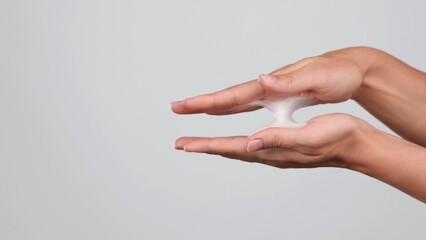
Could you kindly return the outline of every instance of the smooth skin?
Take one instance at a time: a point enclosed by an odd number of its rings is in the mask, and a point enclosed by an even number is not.
[[[318,103],[335,103],[353,99],[397,133],[403,138],[394,137],[373,127],[363,120],[347,114],[330,114],[319,116],[310,120],[305,127],[297,129],[279,128],[271,128],[265,129],[249,137],[222,137],[218,138],[196,137],[183,137],[176,140],[175,147],[180,150],[220,155],[229,158],[261,163],[281,168],[339,167],[354,170],[371,176],[389,184],[426,203],[426,128],[426,74],[413,68],[383,51],[366,47],[355,47],[330,52],[314,57],[307,58],[279,69],[267,75],[262,75],[257,79],[228,88],[218,92],[203,95],[172,103],[172,109],[175,113],[182,114],[204,113],[218,115],[239,113],[260,109],[247,104],[255,100],[272,100],[292,95],[296,95],[316,99]]]

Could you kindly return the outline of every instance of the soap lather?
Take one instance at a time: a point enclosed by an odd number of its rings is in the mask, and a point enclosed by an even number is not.
[[[274,118],[271,123],[268,124],[265,128],[277,127],[294,128],[300,128],[306,125],[305,123],[297,123],[292,117],[293,112],[299,109],[314,104],[315,100],[296,96],[292,96],[276,101],[257,100],[249,104],[255,106],[261,106],[266,108],[270,110],[274,114]]]

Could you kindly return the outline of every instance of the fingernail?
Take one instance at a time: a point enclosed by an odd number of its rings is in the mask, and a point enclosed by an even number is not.
[[[179,100],[181,101],[177,101],[171,102],[170,106],[172,110],[173,111],[177,113],[181,110],[182,110],[182,108],[185,104],[185,100]]]
[[[277,83],[277,77],[273,75],[263,74],[259,75],[262,77],[265,82],[271,85],[273,85]]]
[[[247,151],[250,152],[258,151],[258,150],[262,149],[264,145],[262,140],[258,139],[254,139],[256,140],[252,140],[248,145]]]
[[[180,141],[176,140],[175,143],[175,149],[178,150],[183,150],[183,143]]]

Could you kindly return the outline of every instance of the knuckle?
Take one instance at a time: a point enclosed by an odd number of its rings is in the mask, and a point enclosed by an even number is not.
[[[215,143],[212,138],[208,138],[206,139],[208,148],[213,149],[215,147]]]
[[[239,91],[234,90],[236,91],[232,91],[232,94],[231,99],[232,99],[231,103],[231,107],[239,106],[240,105],[238,93],[237,92]]]
[[[269,147],[274,148],[279,148],[285,145],[285,141],[281,135],[276,133],[274,133],[271,137],[271,146]]]
[[[291,86],[292,84],[293,86],[296,80],[296,77],[294,72],[290,72],[284,75],[284,79],[287,84]]]
[[[240,154],[236,151],[232,150],[228,151],[227,151],[222,154],[221,155],[228,158],[235,159],[241,159],[241,158]]]
[[[217,103],[217,99],[215,94],[210,94],[211,100],[212,109],[216,109],[218,108]]]
[[[314,136],[311,136],[305,140],[305,146],[308,147],[316,148],[321,146],[322,145],[323,139],[321,137],[317,135],[312,135]]]

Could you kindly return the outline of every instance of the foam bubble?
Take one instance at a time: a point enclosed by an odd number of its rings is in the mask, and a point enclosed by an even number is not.
[[[257,106],[261,106],[266,108],[270,110],[274,115],[273,121],[262,129],[274,127],[295,128],[300,128],[306,125],[306,123],[297,123],[292,117],[293,112],[299,109],[313,104],[315,100],[311,99],[300,97],[291,96],[293,97],[288,97],[284,99],[276,101],[272,101],[258,100],[251,103],[249,105]]]

